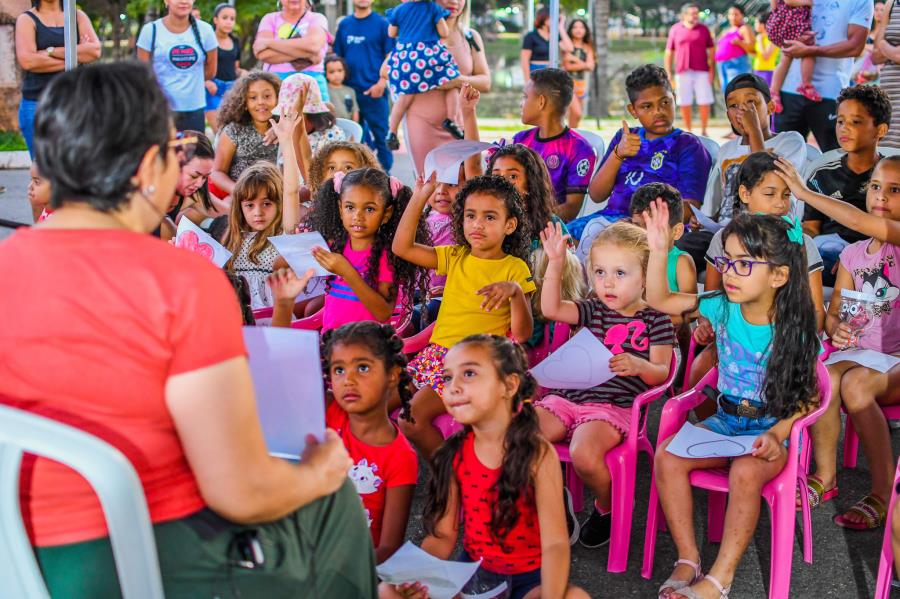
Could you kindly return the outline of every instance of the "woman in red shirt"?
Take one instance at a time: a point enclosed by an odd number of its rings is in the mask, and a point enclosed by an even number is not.
[[[169,110],[149,68],[132,62],[87,66],[55,77],[41,103],[35,122],[35,158],[51,185],[54,217],[29,230],[21,230],[0,244],[0,274],[10,287],[0,300],[0,402],[75,426],[112,444],[128,457],[140,477],[154,527],[166,596],[260,597],[298,589],[324,597],[375,595],[374,561],[359,500],[346,478],[351,462],[339,438],[330,430],[323,443],[312,443],[299,465],[268,456],[257,415],[236,298],[223,273],[204,259],[147,235],[158,226],[173,196],[179,172]],[[114,597],[120,594],[100,503],[84,479],[56,462],[33,458],[23,462],[20,493],[24,520],[52,597]],[[261,549],[251,562],[240,554],[244,546]],[[354,549],[352,556],[342,549],[348,541]]]

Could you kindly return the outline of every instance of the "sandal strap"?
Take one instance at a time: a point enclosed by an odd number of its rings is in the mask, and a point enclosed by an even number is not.
[[[711,583],[716,589],[720,593],[720,597],[728,599],[727,598],[732,587],[725,587],[718,579],[708,574],[703,578]]]
[[[699,562],[694,562],[687,559],[680,558],[674,563],[673,567],[677,567],[680,565],[685,565],[689,566],[693,568],[695,573],[695,578],[701,576],[701,567]]]
[[[877,496],[873,494],[868,494],[855,503],[848,511],[857,513],[865,519],[868,528],[876,528],[883,522],[886,516],[886,508],[882,500]]]
[[[825,492],[824,484],[817,478],[809,476],[806,483],[807,489],[807,493],[810,508],[816,507],[821,503],[822,497],[826,491]]]

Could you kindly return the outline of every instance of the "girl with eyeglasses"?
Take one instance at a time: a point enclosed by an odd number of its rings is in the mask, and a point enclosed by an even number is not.
[[[738,215],[723,230],[724,249],[713,263],[721,271],[724,290],[700,296],[671,292],[666,279],[668,244],[668,206],[658,199],[644,215],[650,251],[645,298],[651,307],[671,315],[704,316],[714,328],[719,358],[716,413],[700,422],[699,426],[727,436],[756,435],[752,453],[735,458],[682,458],[666,451],[670,438],[661,443],[655,459],[656,484],[663,510],[679,555],[674,571],[659,589],[659,597],[727,597],[736,568],[755,531],[759,516],[761,487],[781,471],[787,460],[786,442],[794,421],[813,407],[817,399],[816,364],[819,346],[800,223],[775,215]],[[729,493],[724,532],[718,556],[705,576],[701,573],[699,548],[696,540],[690,479],[692,470],[728,467],[730,460]]]

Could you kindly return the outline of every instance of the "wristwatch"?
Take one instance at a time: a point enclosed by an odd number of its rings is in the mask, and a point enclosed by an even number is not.
[[[55,49],[54,45],[46,48],[46,52],[48,56],[53,57],[53,52]]]

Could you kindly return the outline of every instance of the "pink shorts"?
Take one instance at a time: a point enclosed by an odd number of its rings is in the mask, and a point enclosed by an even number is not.
[[[631,413],[631,408],[620,407],[609,403],[599,403],[577,404],[557,395],[548,395],[535,402],[535,406],[544,408],[558,418],[566,428],[565,442],[571,440],[572,435],[577,427],[585,423],[595,421],[603,421],[608,423],[618,430],[622,435],[626,435],[630,427]]]
[[[443,376],[444,360],[448,349],[436,344],[429,344],[407,365],[407,370],[411,376],[417,390],[429,385],[441,397],[444,386]]]

